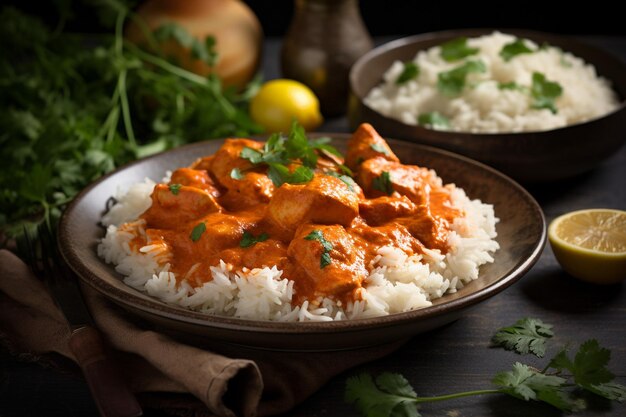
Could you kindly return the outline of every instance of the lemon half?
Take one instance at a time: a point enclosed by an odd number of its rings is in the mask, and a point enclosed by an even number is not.
[[[548,231],[549,240],[557,260],[569,274],[582,280],[595,283],[606,284],[618,283],[626,278],[626,211],[609,209],[588,209],[567,213],[558,217],[551,222]]]
[[[294,118],[308,131],[314,130],[323,122],[318,99],[310,88],[297,81],[286,79],[276,79],[263,84],[255,97],[250,102],[250,114],[253,120],[265,128],[268,133],[282,132],[288,133]]]

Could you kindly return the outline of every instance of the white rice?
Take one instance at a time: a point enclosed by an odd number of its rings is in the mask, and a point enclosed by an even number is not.
[[[433,126],[434,129],[478,133],[492,133],[548,130],[582,122],[602,116],[616,109],[619,104],[618,99],[607,80],[597,75],[594,67],[581,59],[556,47],[541,48],[531,41],[525,40],[526,45],[537,52],[517,55],[507,62],[499,54],[503,46],[514,41],[515,36],[495,32],[490,35],[468,39],[468,46],[479,49],[478,53],[459,61],[447,62],[441,57],[441,48],[437,46],[418,53],[413,61],[421,69],[418,77],[401,85],[395,82],[404,69],[404,63],[395,61],[384,75],[383,84],[372,89],[364,101],[368,106],[382,114],[410,125],[418,125],[418,115],[437,111],[449,120],[449,127]],[[529,89],[531,85],[533,72],[543,73],[547,80],[559,83],[564,91],[555,103],[558,111],[555,115],[548,109],[533,109],[531,96],[528,91],[513,89],[500,89],[497,84],[513,82]],[[439,73],[455,68],[469,60],[480,60],[486,65],[486,72],[469,74],[462,94],[452,97],[442,96],[437,87]]]
[[[150,195],[155,183],[149,179],[117,193],[117,203],[102,220],[108,230],[98,247],[98,255],[108,263],[114,263],[116,271],[125,276],[124,283],[163,301],[206,313],[258,320],[295,321],[327,321],[380,316],[422,308],[432,305],[432,300],[457,290],[478,277],[480,266],[493,261],[492,253],[498,249],[495,226],[497,219],[492,206],[468,198],[463,190],[452,186],[452,199],[454,206],[465,211],[466,215],[455,220],[449,239],[451,249],[445,256],[437,250],[427,250],[425,254],[409,256],[400,249],[388,246],[380,248],[369,269],[369,274],[361,291],[362,300],[346,305],[328,298],[305,302],[299,306],[292,305],[294,282],[282,276],[282,271],[275,267],[235,271],[232,266],[223,262],[210,268],[212,280],[194,289],[183,276],[179,283],[174,273],[169,271],[170,253],[165,245],[152,244],[143,247],[137,252],[132,250],[129,243],[137,233],[144,233],[145,222],[136,218],[151,205]],[[190,275],[201,264],[195,264],[186,276]]]

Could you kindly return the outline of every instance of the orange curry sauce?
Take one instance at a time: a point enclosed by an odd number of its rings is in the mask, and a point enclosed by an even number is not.
[[[133,245],[137,249],[145,245],[159,244],[168,247],[170,268],[181,281],[184,277],[194,287],[212,279],[209,267],[216,265],[222,260],[236,270],[276,266],[283,271],[283,277],[294,281],[294,306],[308,300],[313,303],[317,297],[330,297],[344,302],[360,299],[359,291],[379,248],[390,245],[400,248],[409,255],[420,253],[426,248],[447,251],[447,238],[452,220],[464,214],[451,207],[449,188],[439,186],[435,174],[424,168],[401,164],[384,139],[368,124],[362,124],[349,140],[345,163],[354,173],[355,184],[350,187],[339,178],[325,174],[329,170],[338,170],[337,162],[320,154],[314,178],[309,183],[275,186],[266,174],[267,166],[255,166],[239,156],[244,146],[261,150],[263,143],[245,139],[228,139],[214,155],[201,158],[188,168],[181,168],[173,172],[170,184],[157,184],[151,196],[153,205],[140,217],[145,221],[146,234],[136,238]],[[391,185],[390,196],[373,184],[384,172],[388,173]],[[256,237],[267,233],[267,239],[247,247],[240,246],[245,231]],[[319,231],[332,248],[328,253],[320,240],[305,238],[313,231]],[[206,229],[195,242],[190,236],[199,223],[204,223]],[[325,250],[330,256],[330,262],[322,268],[320,260]],[[231,178],[231,170],[239,168],[242,179]]]

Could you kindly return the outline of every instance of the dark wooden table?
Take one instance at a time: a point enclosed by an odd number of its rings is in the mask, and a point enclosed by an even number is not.
[[[618,382],[626,385],[626,285],[600,287],[579,282],[560,269],[548,245],[539,261],[523,279],[502,293],[479,305],[457,322],[414,338],[398,351],[380,360],[360,366],[336,377],[288,415],[315,417],[358,416],[357,412],[343,400],[345,380],[348,376],[362,372],[377,374],[383,372],[398,372],[404,374],[418,394],[426,396],[489,388],[491,379],[497,371],[508,370],[515,361],[538,365],[543,361],[488,347],[494,330],[526,316],[536,317],[553,324],[556,335],[551,342],[547,357],[563,344],[570,343],[577,345],[587,339],[594,338],[613,352],[610,367],[618,377]],[[0,416],[76,416],[97,415],[88,391],[82,380],[31,364],[17,361],[5,351],[0,351]],[[562,213],[578,209],[599,207],[626,209],[626,146],[591,173],[556,184],[530,187],[530,191],[541,204],[548,222]],[[559,412],[547,406],[527,403],[499,395],[466,398],[424,405],[421,410],[424,416],[470,417],[475,416],[558,416]],[[265,78],[276,78],[279,73],[278,63],[279,41],[269,39],[265,46],[263,69]],[[626,405],[592,402],[590,409],[579,415],[584,416],[626,416]],[[626,59],[626,38],[586,37],[582,39],[601,46]],[[345,117],[327,121],[320,131],[344,132],[349,130]],[[147,415],[157,416],[163,413],[148,410]]]

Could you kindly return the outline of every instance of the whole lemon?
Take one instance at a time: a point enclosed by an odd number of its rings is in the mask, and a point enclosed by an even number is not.
[[[264,83],[250,103],[250,113],[253,120],[266,129],[267,133],[282,132],[289,132],[294,117],[307,131],[315,130],[324,120],[320,112],[318,99],[310,88],[297,81],[286,79],[276,79]]]

